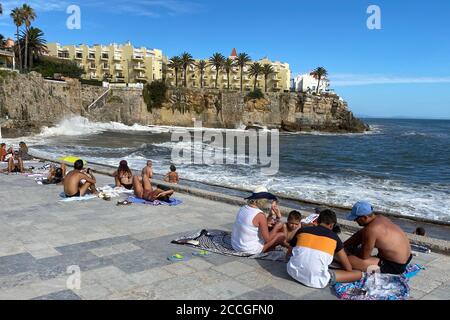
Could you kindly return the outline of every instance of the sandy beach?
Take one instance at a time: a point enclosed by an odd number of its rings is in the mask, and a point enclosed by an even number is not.
[[[256,299],[337,299],[330,289],[319,290],[308,288],[292,280],[287,273],[285,263],[233,257],[214,254],[204,257],[196,257],[191,254],[195,250],[189,247],[170,244],[171,240],[190,232],[205,229],[230,230],[239,206],[211,200],[185,193],[176,193],[176,198],[181,199],[183,204],[175,207],[142,205],[116,206],[116,202],[127,196],[106,201],[97,198],[87,201],[61,202],[59,195],[63,187],[38,185],[32,177],[1,174],[0,179],[0,195],[5,201],[0,213],[0,299]],[[450,257],[436,253],[420,254],[411,261],[427,268],[410,280],[411,299],[450,299]],[[66,282],[69,276],[67,266],[78,265],[81,270],[81,289],[68,289]],[[180,251],[191,258],[187,261],[171,263],[166,257]],[[113,183],[111,177],[97,175],[98,187]],[[340,237],[344,239],[350,235],[345,231]]]

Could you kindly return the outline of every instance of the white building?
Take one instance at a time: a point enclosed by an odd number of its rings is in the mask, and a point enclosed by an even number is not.
[[[317,87],[318,83],[318,79],[313,76],[309,73],[305,73],[307,74],[298,75],[298,76],[294,78],[294,87],[295,91],[302,92],[306,92],[310,91],[312,92],[316,92]],[[321,79],[318,92],[329,91],[330,84],[328,79]]]

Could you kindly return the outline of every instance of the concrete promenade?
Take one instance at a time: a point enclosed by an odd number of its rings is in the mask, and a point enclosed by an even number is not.
[[[169,243],[182,234],[201,229],[219,229],[230,230],[239,206],[210,200],[188,194],[176,193],[175,197],[183,200],[183,204],[175,207],[161,206],[156,207],[143,205],[119,206],[114,205],[121,198],[113,198],[110,202],[99,199],[77,202],[60,202],[59,194],[62,190],[62,186],[42,186],[35,183],[34,179],[22,176],[0,174],[0,196],[2,203],[0,210],[0,299],[257,299],[337,299],[329,289],[312,289],[295,282],[288,276],[284,263],[223,256],[215,254],[205,257],[195,257],[191,255],[194,249]],[[410,281],[412,299],[450,299],[450,257],[439,254],[420,254],[412,261],[421,264],[427,268]],[[81,288],[72,290],[67,287],[68,274],[67,267],[77,265],[81,270]],[[175,263],[168,261],[166,256],[181,252],[191,257],[189,261]],[[98,187],[112,183],[112,178],[97,175]],[[343,233],[342,238],[349,236]]]

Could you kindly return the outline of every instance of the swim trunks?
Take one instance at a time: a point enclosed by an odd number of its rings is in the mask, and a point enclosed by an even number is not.
[[[377,257],[380,259],[378,265],[380,268],[381,273],[395,274],[400,275],[398,274],[403,274],[406,270],[407,265],[409,264],[412,259],[412,255],[410,255],[410,256],[406,263],[405,264],[401,264],[387,260],[380,256]]]

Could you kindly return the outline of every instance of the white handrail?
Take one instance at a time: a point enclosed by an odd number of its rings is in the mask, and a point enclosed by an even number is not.
[[[87,107],[87,111],[89,112],[91,107],[94,105],[107,94],[108,94],[111,89],[109,88],[101,95],[93,102]]]

